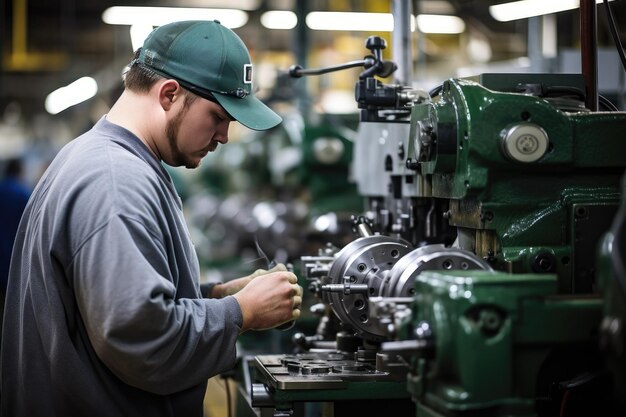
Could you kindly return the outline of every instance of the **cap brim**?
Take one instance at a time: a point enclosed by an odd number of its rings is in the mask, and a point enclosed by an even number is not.
[[[266,130],[276,126],[282,122],[282,118],[253,95],[249,95],[244,98],[240,98],[213,92],[213,95],[222,107],[236,120],[248,128],[255,130]]]

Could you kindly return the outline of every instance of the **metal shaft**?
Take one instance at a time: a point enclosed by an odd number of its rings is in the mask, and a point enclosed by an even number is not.
[[[596,15],[596,0],[580,0],[580,21],[582,73],[586,84],[586,106],[592,111],[598,111],[597,68],[597,31],[596,26],[597,22]]]

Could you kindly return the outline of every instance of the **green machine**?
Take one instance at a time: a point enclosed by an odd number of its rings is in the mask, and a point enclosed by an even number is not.
[[[626,194],[626,176],[622,183],[622,200],[620,208],[609,231],[604,235],[599,249],[597,270],[599,279],[599,283],[604,299],[603,317],[600,329],[600,346],[605,362],[605,366],[612,381],[612,391],[610,397],[610,408],[617,410],[626,410],[626,399],[623,394],[626,390],[626,333],[623,328],[626,321]]]
[[[612,408],[612,379],[608,376],[598,344],[604,301],[597,280],[597,246],[615,218],[621,195],[620,178],[626,167],[626,144],[621,133],[626,125],[626,113],[588,111],[580,97],[584,83],[580,75],[486,74],[473,80],[459,79],[445,81],[432,101],[416,105],[412,108],[408,166],[417,171],[424,196],[448,200],[447,220],[458,230],[456,245],[487,261],[493,270],[433,272],[425,269],[405,280],[414,284],[411,316],[398,323],[406,342],[383,342],[383,352],[399,352],[413,362],[406,380],[420,416],[475,415],[488,416],[619,415]]]
[[[302,256],[302,273],[326,312],[315,335],[296,335],[299,352],[286,355],[261,355],[249,360],[251,405],[263,415],[393,415],[427,417],[462,416],[615,416],[624,414],[624,333],[623,220],[621,179],[626,169],[626,113],[617,111],[590,111],[586,105],[585,82],[581,74],[485,74],[469,79],[449,79],[426,95],[403,86],[382,84],[376,77],[389,76],[391,64],[381,58],[384,41],[368,38],[367,47],[374,53],[361,63],[365,68],[355,89],[361,111],[361,137],[383,139],[356,143],[372,149],[362,172],[373,173],[381,186],[363,187],[366,212],[354,218],[355,239],[342,247],[324,247],[314,256]],[[386,410],[374,409],[373,403],[385,403]]]
[[[565,293],[588,293],[593,291],[593,268],[598,238],[608,229],[616,212],[620,196],[619,179],[626,165],[625,144],[622,136],[625,120],[622,113],[593,113],[586,110],[578,97],[570,98],[571,92],[585,91],[581,75],[485,74],[474,80],[451,80],[444,83],[440,95],[430,103],[413,107],[409,148],[414,157],[408,164],[419,170],[424,195],[447,199],[450,203],[447,215],[449,223],[457,228],[461,246],[495,262],[497,268],[511,272],[556,273],[559,277],[559,290]]]

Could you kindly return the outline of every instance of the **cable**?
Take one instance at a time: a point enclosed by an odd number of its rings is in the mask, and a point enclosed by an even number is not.
[[[566,390],[563,394],[562,400],[561,401],[560,408],[559,417],[565,417],[567,408],[568,399],[570,391]]]
[[[604,0],[604,3],[606,11],[609,28],[617,48],[624,70],[626,70],[626,57],[621,41],[617,32],[616,26],[613,14],[609,4],[608,0]]]
[[[607,98],[601,95],[598,96],[599,102],[599,103],[603,105],[605,109],[609,110],[610,111],[619,111],[619,109]]]
[[[439,85],[429,91],[429,96],[432,98],[439,94],[443,89],[443,84]]]
[[[568,86],[549,86],[545,88],[546,96],[549,96],[554,94],[562,96],[565,95],[571,95],[576,96],[583,101],[585,100],[585,92],[581,89],[576,87]]]
[[[555,94],[568,94],[576,96],[584,101],[585,97],[584,91],[576,87],[562,86],[555,86],[551,87],[546,87],[546,95]],[[598,95],[599,104],[601,104],[606,110],[611,111],[619,111],[619,109],[608,99],[602,95]]]

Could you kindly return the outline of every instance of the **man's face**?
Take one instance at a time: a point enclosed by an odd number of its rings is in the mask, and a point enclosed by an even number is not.
[[[195,168],[199,166],[203,157],[216,149],[219,143],[227,144],[229,124],[231,120],[223,108],[218,104],[197,96],[190,103],[186,100],[166,126],[166,133],[169,145],[169,155],[163,160],[171,166],[184,166],[188,168]]]

